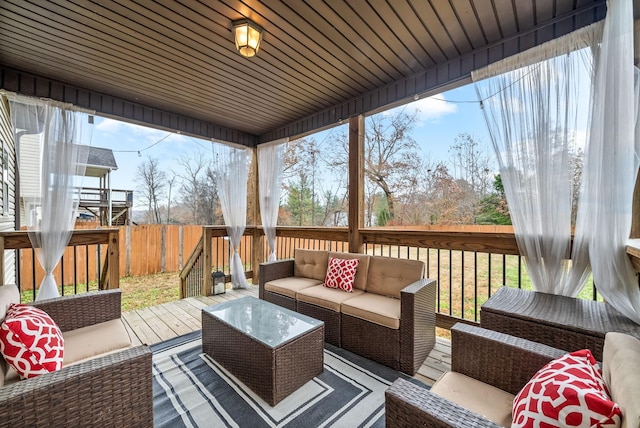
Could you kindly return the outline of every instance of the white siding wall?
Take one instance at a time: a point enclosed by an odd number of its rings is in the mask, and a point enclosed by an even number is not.
[[[0,187],[0,205],[3,209],[0,215],[0,230],[5,231],[11,231],[15,229],[15,221],[16,165],[15,147],[12,127],[10,119],[8,102],[6,98],[0,95],[0,154],[6,151],[8,158],[8,170],[7,172],[8,194],[4,194],[4,186]],[[5,250],[5,283],[16,283],[16,259],[14,250]],[[8,211],[3,210],[6,205],[8,205]],[[4,198],[8,198],[6,204]]]

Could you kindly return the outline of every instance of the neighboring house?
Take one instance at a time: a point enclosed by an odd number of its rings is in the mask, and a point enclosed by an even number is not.
[[[133,196],[131,191],[111,189],[110,173],[118,168],[112,149],[93,147],[89,147],[89,150],[84,177],[78,184],[82,186],[79,207],[79,220],[86,220],[90,218],[99,221],[101,225],[105,226],[129,224]],[[30,224],[37,224],[41,214],[37,207],[40,196],[40,144],[39,135],[32,134],[21,136],[18,156],[21,183],[20,187],[21,227]]]
[[[121,225],[130,225],[131,217],[130,209],[133,201],[133,192],[126,190],[115,190],[111,188],[111,172],[118,169],[112,149],[94,147],[90,147],[87,162],[80,203],[80,214],[85,214],[79,219],[87,218],[87,213],[99,220],[102,226]],[[91,187],[88,177],[98,180],[97,187]]]

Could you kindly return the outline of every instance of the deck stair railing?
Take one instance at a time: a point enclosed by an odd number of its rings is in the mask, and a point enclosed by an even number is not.
[[[193,297],[203,294],[204,276],[204,268],[203,241],[204,237],[201,237],[190,256],[180,274],[180,279],[181,283],[180,290],[180,298]]]
[[[213,291],[211,274],[218,271],[225,274],[225,282],[230,282],[230,269],[231,247],[227,233],[226,228],[222,226],[203,226],[202,236],[196,245],[180,273],[180,288],[181,298],[212,295]],[[246,278],[252,278],[254,274],[252,270],[254,263],[252,258],[253,250],[253,243],[252,236],[257,228],[249,227],[245,232],[240,245],[241,256],[245,266],[245,274]]]

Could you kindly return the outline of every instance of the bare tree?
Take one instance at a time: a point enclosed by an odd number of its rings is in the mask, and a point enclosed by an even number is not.
[[[170,215],[171,205],[171,196],[173,185],[175,181],[176,177],[174,174],[171,179],[168,180],[168,188],[167,209],[167,213],[166,222],[168,225],[171,221]]]
[[[478,209],[478,202],[490,192],[493,179],[494,159],[485,147],[481,145],[479,140],[467,133],[461,133],[455,138],[455,142],[448,151],[453,158],[452,163],[454,177],[458,179],[458,188],[463,191],[464,197],[461,202],[460,210],[461,217],[465,218],[474,223]]]
[[[366,122],[365,160],[364,165],[366,178],[376,185],[384,194],[386,199],[389,213],[389,221],[393,222],[396,212],[395,202],[398,194],[404,189],[410,189],[412,185],[407,182],[407,177],[411,177],[411,171],[415,171],[420,166],[420,157],[419,148],[411,133],[416,123],[417,113],[407,114],[402,110],[392,115],[380,114],[369,117]],[[341,168],[346,171],[348,155],[348,143],[346,134],[344,132],[335,136],[331,141],[331,148],[330,167],[336,169]],[[370,211],[373,205],[375,190],[368,190]],[[372,221],[370,216],[368,222]]]
[[[179,190],[182,202],[185,205],[191,210],[193,224],[199,224],[200,218],[200,207],[202,192],[201,188],[202,182],[202,174],[210,161],[199,151],[192,155],[184,154],[176,159],[177,164],[181,167],[179,171],[173,173],[181,179],[181,184]]]
[[[136,177],[137,187],[139,198],[148,205],[147,220],[151,223],[161,223],[161,219],[159,201],[163,198],[165,189],[167,184],[167,173],[159,167],[159,162],[157,158],[147,157],[147,159],[137,166]]]

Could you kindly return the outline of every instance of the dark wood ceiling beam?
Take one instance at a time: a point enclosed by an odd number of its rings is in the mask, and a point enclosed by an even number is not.
[[[189,135],[199,138],[228,142],[243,145],[249,147],[256,147],[258,136],[241,132],[211,123],[162,110],[149,107],[142,104],[96,92],[16,70],[0,65],[0,88],[23,95],[41,98],[47,98],[69,103],[75,106],[94,111],[101,116]]]
[[[380,110],[386,106],[409,100],[417,95],[422,96],[438,93],[456,83],[469,81],[471,72],[503,58],[517,54],[545,41],[564,35],[604,18],[606,13],[606,4],[602,2],[591,2],[576,14],[570,13],[531,29],[443,63],[437,65],[387,86],[369,92],[358,97],[295,122],[289,125],[261,135],[259,143],[267,142],[286,137],[293,137],[308,134],[317,130],[332,127],[354,116]]]

